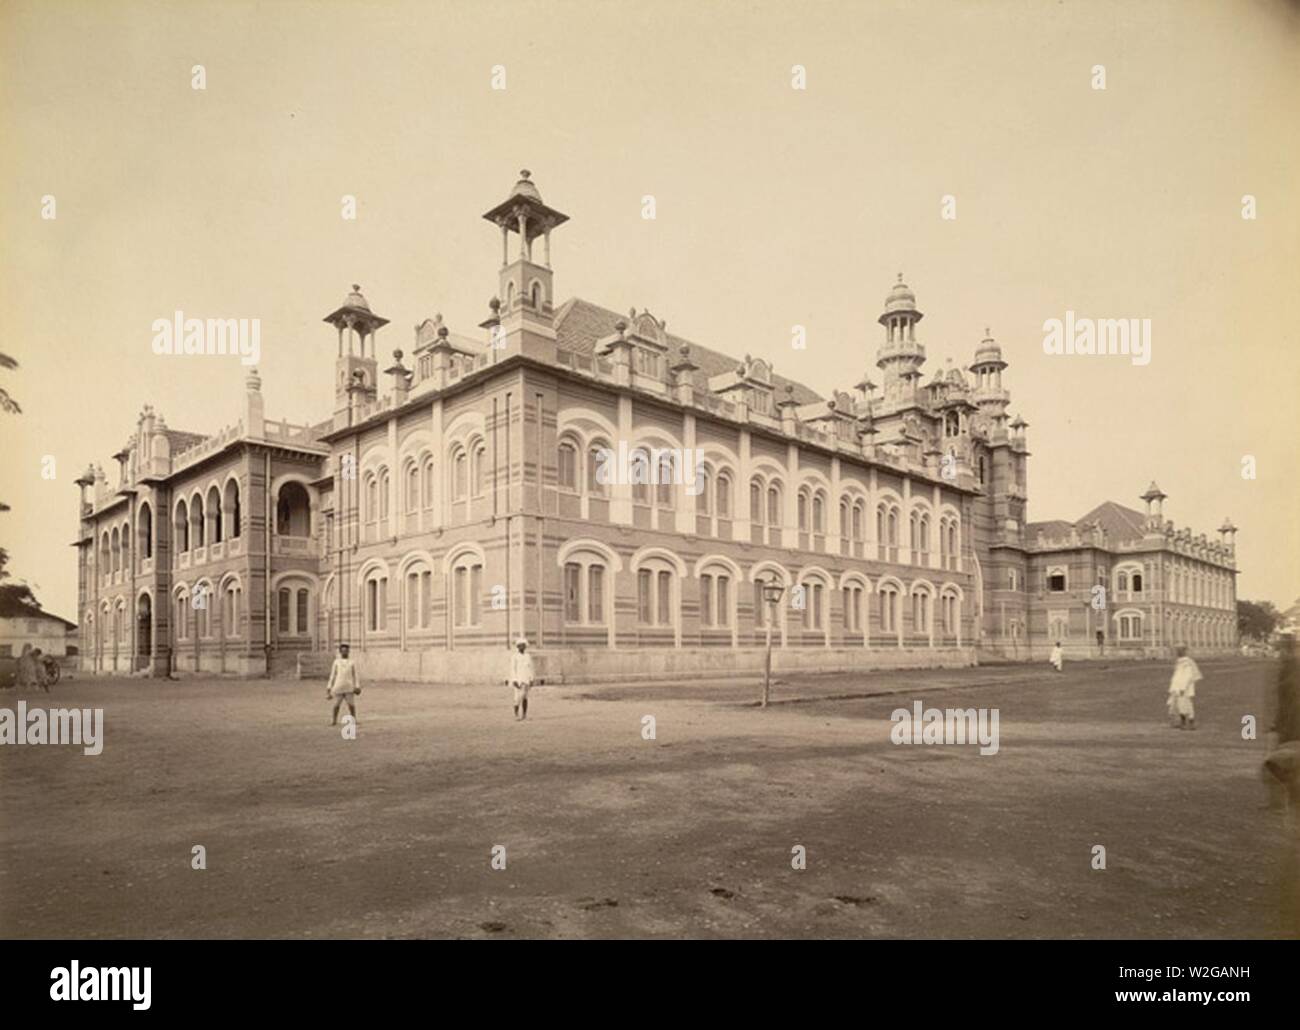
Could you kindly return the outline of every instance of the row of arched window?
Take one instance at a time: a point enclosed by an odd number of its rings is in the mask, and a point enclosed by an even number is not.
[[[905,629],[917,637],[959,637],[961,590],[954,584],[935,585],[920,579],[907,586],[892,577],[881,577],[875,586],[859,573],[847,573],[836,583],[830,573],[809,569],[794,578],[782,568],[765,563],[754,567],[747,578],[729,558],[703,559],[696,568],[697,589],[692,591],[701,630],[737,630],[742,611],[749,616],[755,629],[778,628],[828,634],[834,629],[866,636],[872,616],[881,632],[902,639]],[[569,627],[609,628],[614,617],[614,578],[623,563],[601,544],[573,541],[562,550],[564,622]],[[668,552],[637,555],[631,570],[636,582],[636,626],[645,631],[673,630],[680,636],[683,585],[687,580],[679,560]],[[773,583],[781,583],[781,598],[775,608],[769,594]],[[833,616],[832,596],[839,594],[838,612]]]

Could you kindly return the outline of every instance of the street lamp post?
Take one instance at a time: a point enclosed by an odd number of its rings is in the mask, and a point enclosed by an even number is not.
[[[766,624],[765,670],[761,704],[761,708],[766,708],[769,700],[772,657],[772,626],[779,610],[778,606],[785,588],[773,578],[763,582],[762,587],[763,597],[769,608]]]

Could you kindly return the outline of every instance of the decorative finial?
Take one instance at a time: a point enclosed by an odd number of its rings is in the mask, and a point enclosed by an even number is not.
[[[498,297],[494,296],[489,300],[489,306],[494,314],[500,311],[501,302]]]
[[[901,271],[897,273],[897,281],[900,285],[903,281],[903,274]]]
[[[438,328],[437,334],[439,338],[445,340],[449,334],[447,327],[444,325]]]
[[[520,174],[522,179],[527,180],[529,179],[531,174],[528,169],[521,169]]]
[[[353,283],[352,286],[353,291],[360,292],[361,288],[360,284]]]
[[[403,351],[400,349],[396,349],[392,352],[395,360],[400,363],[403,357]]]

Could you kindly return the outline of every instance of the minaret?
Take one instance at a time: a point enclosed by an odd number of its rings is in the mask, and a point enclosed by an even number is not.
[[[336,362],[335,387],[336,394],[334,426],[338,428],[350,424],[351,404],[353,396],[371,399],[376,396],[377,378],[377,363],[375,347],[375,333],[389,321],[374,314],[357,284],[353,284],[352,289],[342,306],[322,319],[338,329],[338,354]]]
[[[920,375],[920,368],[926,358],[924,345],[916,340],[915,327],[924,315],[917,309],[915,295],[904,282],[901,271],[886,300],[884,311],[877,320],[886,329],[886,340],[878,350],[876,363],[883,373],[883,400],[887,406],[896,406],[905,399],[913,396],[911,386]]]
[[[1006,413],[1010,398],[1009,392],[1002,387],[1001,372],[1009,365],[1003,360],[1001,349],[986,326],[984,338],[975,352],[974,361],[968,370],[976,377],[971,398],[986,417],[995,431],[1005,429]]]
[[[550,231],[567,221],[568,216],[544,204],[539,191],[525,168],[507,199],[484,214],[484,218],[500,227],[502,242],[502,264],[499,274],[499,297],[501,301],[497,333],[498,351],[506,354],[518,352],[553,360],[555,355],[553,275],[550,258]],[[518,255],[510,260],[510,233],[518,235]],[[534,259],[534,245],[540,236],[543,246],[542,261]]]
[[[1146,503],[1146,517],[1149,529],[1157,533],[1162,532],[1163,520],[1162,501],[1168,497],[1153,480],[1141,498]],[[1153,512],[1153,502],[1155,507]]]

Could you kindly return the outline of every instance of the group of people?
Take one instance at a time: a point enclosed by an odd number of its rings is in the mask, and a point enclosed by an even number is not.
[[[44,652],[29,643],[23,645],[22,651],[16,662],[14,684],[18,690],[41,689],[48,693],[50,688],[50,677],[46,669]]]
[[[356,724],[356,699],[362,691],[357,668],[350,656],[350,645],[342,642],[339,646],[339,657],[334,660],[326,687],[326,696],[334,701],[333,711],[330,726],[336,725],[342,707],[345,703],[355,726]],[[511,656],[508,684],[512,689],[514,715],[517,722],[526,719],[528,710],[528,691],[538,681],[532,656],[527,653],[527,640],[521,636],[516,642],[516,650]]]

